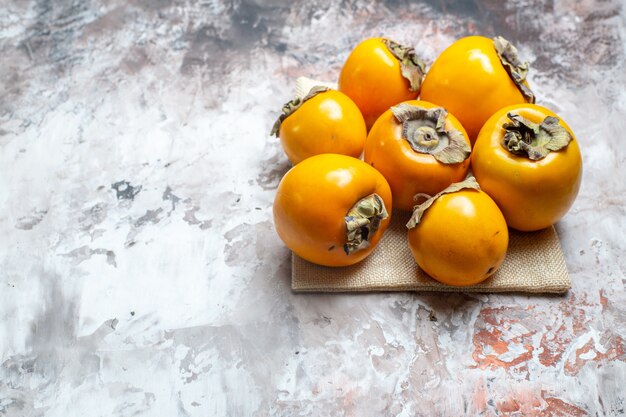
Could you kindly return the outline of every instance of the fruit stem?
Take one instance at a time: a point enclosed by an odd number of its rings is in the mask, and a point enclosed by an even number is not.
[[[347,232],[347,242],[344,246],[344,250],[347,255],[369,247],[371,238],[378,229],[381,221],[389,217],[383,201],[379,194],[373,193],[359,200],[349,211],[345,217],[345,221]]]
[[[526,61],[522,62],[519,57],[517,48],[504,38],[500,36],[493,38],[494,46],[503,66],[526,100],[530,103],[535,103],[535,96],[525,82],[529,69],[529,63]]]
[[[284,120],[293,113],[308,100],[323,92],[330,90],[330,88],[323,86],[313,86],[310,90],[306,96],[302,98],[297,97],[291,100],[284,104],[281,110],[282,112],[274,124],[270,133],[270,137],[274,135],[277,137],[279,136],[280,128],[281,125]]]
[[[412,215],[406,226],[409,229],[416,227],[420,222],[426,210],[432,206],[438,198],[445,194],[455,193],[464,189],[470,189],[479,190],[480,188],[474,176],[470,176],[460,182],[452,184],[442,191],[438,193],[421,204],[414,207]]]
[[[404,45],[398,43],[388,39],[383,39],[383,42],[394,57],[399,60],[401,69],[402,76],[409,81],[410,86],[409,91],[414,92],[419,91],[424,77],[426,73],[425,64],[416,55],[414,48]]]
[[[502,127],[506,132],[503,137],[502,146],[512,154],[525,156],[534,161],[542,159],[552,151],[557,151],[566,147],[572,139],[568,131],[559,124],[559,118],[548,116],[539,124],[533,122],[517,114],[509,113],[506,115],[511,121],[511,123],[504,123]]]
[[[407,140],[414,151],[431,155],[440,162],[446,164],[453,164],[462,162],[469,157],[471,149],[461,132],[455,129],[445,129],[448,112],[443,108],[425,108],[405,103],[402,103],[390,109],[398,122],[402,123],[402,137]]]

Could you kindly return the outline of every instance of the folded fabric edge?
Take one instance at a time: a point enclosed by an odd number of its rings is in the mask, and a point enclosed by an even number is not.
[[[485,288],[465,287],[460,288],[450,287],[423,287],[401,286],[395,287],[383,286],[379,286],[363,288],[356,288],[352,287],[346,288],[338,287],[322,289],[318,287],[294,287],[292,284],[292,291],[298,293],[357,293],[380,292],[414,292],[418,293],[422,292],[429,293],[437,292],[442,293],[481,293],[485,294],[502,293],[514,293],[522,295],[527,294],[539,295],[544,294],[556,294],[565,295],[571,287],[571,285],[565,286],[534,287]]]

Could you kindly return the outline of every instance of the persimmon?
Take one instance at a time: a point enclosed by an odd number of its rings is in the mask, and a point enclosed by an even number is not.
[[[464,128],[455,117],[444,109],[426,101],[410,100],[393,107],[381,115],[368,134],[364,149],[364,160],[382,173],[389,183],[392,191],[394,208],[410,211],[416,203],[416,197],[420,194],[434,195],[453,183],[464,179],[469,169],[470,142]]]
[[[282,113],[274,125],[271,133],[279,137],[283,148],[292,164],[296,164],[311,156],[326,153],[334,153],[357,157],[361,155],[367,133],[365,123],[359,109],[351,99],[341,92],[323,87],[313,87],[304,98],[297,98],[288,102],[283,106]]]
[[[491,39],[480,36],[470,36],[458,40],[441,53],[429,70],[422,85],[420,98],[444,107],[458,118],[465,128],[473,144],[483,124],[494,112],[506,106],[528,102],[534,103],[535,98],[527,83],[526,78],[530,64],[521,61],[516,48],[502,37]]]
[[[484,125],[479,134],[472,153],[471,162],[473,172],[482,189],[492,197],[501,209],[509,226],[520,231],[534,231],[548,227],[562,218],[572,205],[578,193],[582,175],[582,160],[579,146],[571,129],[560,117],[546,107],[530,104],[521,104],[504,108],[495,113]]]
[[[476,181],[472,176],[464,181],[453,184],[445,190],[415,208],[411,219],[407,225],[409,245],[418,266],[431,277],[445,284],[456,286],[464,286],[476,284],[486,279],[495,273],[504,261],[508,245],[508,231],[506,222],[496,203],[484,192],[480,190]]]
[[[277,233],[287,247],[300,257],[317,264],[327,266],[345,266],[354,264],[368,256],[375,247],[389,224],[392,207],[391,191],[384,177],[369,165],[355,158],[334,154],[321,154],[309,158],[296,165],[287,172],[279,184],[273,207],[274,222]]]
[[[341,71],[338,84],[339,90],[349,96],[361,110],[368,129],[372,126],[378,117],[392,106],[404,101],[418,98],[422,80],[425,73],[425,66],[415,53],[414,49],[385,38],[372,38],[364,41],[355,47],[347,59]]]

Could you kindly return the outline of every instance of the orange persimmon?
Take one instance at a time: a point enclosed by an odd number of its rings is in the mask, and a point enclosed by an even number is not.
[[[553,112],[544,107],[531,104],[520,104],[500,109],[485,123],[479,134],[472,153],[471,162],[473,172],[482,189],[492,197],[501,209],[509,226],[521,231],[533,231],[545,228],[558,221],[569,209],[575,200],[580,186],[582,174],[582,159],[578,144],[569,126]]]
[[[389,224],[392,207],[391,191],[384,177],[372,167],[357,159],[343,155],[331,154],[323,154],[308,158],[295,166],[287,172],[279,184],[273,207],[274,222],[277,233],[289,249],[299,256],[311,262],[326,266],[346,266],[359,262],[369,255],[375,247]]]
[[[486,279],[496,272],[504,260],[508,246],[508,231],[506,222],[496,203],[484,192],[480,190],[474,178],[470,177],[463,182],[453,184],[445,190],[415,208],[413,215],[407,225],[409,245],[413,255],[420,268],[433,278],[448,285],[459,286],[473,285]]]
[[[311,156],[326,153],[334,153],[352,156],[357,158],[361,155],[367,133],[365,123],[359,109],[349,97],[338,91],[322,87],[313,87],[309,93],[303,98],[297,98],[283,105],[283,112],[272,129],[272,133],[279,137],[284,150],[291,162],[296,164]]]
[[[429,70],[422,85],[420,98],[444,107],[458,118],[465,128],[473,145],[481,127],[492,114],[501,108],[509,105],[534,101],[534,96],[525,81],[529,63],[519,60],[516,48],[503,38],[499,37],[492,39],[480,36],[470,36],[456,41],[440,54]]]
[[[364,41],[355,47],[347,59],[341,71],[338,84],[339,90],[346,94],[357,104],[363,115],[368,129],[372,126],[378,117],[392,106],[404,101],[417,98],[425,71],[425,66],[417,57],[413,48],[405,46],[384,38],[372,38]]]
[[[382,173],[388,181],[392,191],[394,208],[410,211],[416,203],[416,195],[421,194],[434,195],[453,183],[464,179],[469,169],[470,142],[462,125],[455,117],[444,109],[426,101],[411,100],[400,104],[386,111],[376,122],[368,135],[364,150],[364,160]]]

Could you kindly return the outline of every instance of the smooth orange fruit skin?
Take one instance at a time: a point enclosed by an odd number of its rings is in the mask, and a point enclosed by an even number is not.
[[[347,59],[341,71],[338,83],[339,90],[347,95],[354,101],[361,111],[368,129],[372,126],[378,117],[390,107],[404,101],[418,98],[419,91],[414,92],[410,91],[410,82],[402,76],[400,64],[383,42],[383,38],[372,38],[364,41],[355,47]]]
[[[408,231],[409,246],[418,265],[431,277],[445,284],[456,286],[464,286],[476,284],[486,279],[498,270],[505,258],[508,245],[508,230],[504,217],[493,200],[485,193],[479,190],[462,190],[455,193],[445,194],[438,198],[431,207],[426,210],[419,224]]]
[[[422,85],[420,98],[442,106],[455,115],[467,130],[470,140],[474,143],[482,126],[489,117],[500,108],[519,103],[525,103],[526,100],[503,66],[496,52],[492,39],[479,36],[470,36],[457,41],[443,51],[433,64],[427,74]]]
[[[354,264],[366,258],[376,246],[387,227],[391,218],[392,204],[391,192],[386,180],[380,173],[362,161],[348,156],[333,154],[323,154],[307,158],[287,172],[279,184],[273,207],[274,222],[277,233],[287,247],[299,256],[311,262],[326,266],[345,266]],[[371,246],[348,255],[344,251],[343,247],[346,242],[346,226],[344,220],[346,215],[356,202],[373,193],[377,193],[382,199],[389,215],[386,219],[381,221],[379,229],[369,239]]]
[[[560,117],[560,123],[573,138],[566,148],[551,152],[541,160],[533,161],[526,157],[512,154],[501,145],[505,131],[502,126],[510,121],[506,114],[510,112],[519,114],[533,122],[540,123],[548,116],[558,117],[555,113],[541,106],[530,104],[522,104],[504,108],[496,112],[484,125],[474,146],[471,158],[472,170],[482,189],[491,196],[501,209],[509,226],[520,231],[536,231],[552,225],[564,216],[573,203],[579,191],[582,175],[582,158],[577,141],[569,126]]]
[[[331,90],[318,94],[305,102],[293,113],[282,122],[279,133],[280,140],[284,150],[291,162],[296,164],[311,156],[326,153],[334,153],[352,156],[358,158],[362,153],[367,132],[364,120],[357,105],[348,96],[338,91]]]
[[[402,124],[395,119],[391,110],[387,110],[376,122],[368,135],[364,149],[364,161],[380,171],[387,180],[392,190],[394,208],[410,211],[416,203],[414,198],[417,193],[424,193],[432,196],[454,183],[464,179],[471,163],[469,158],[459,164],[444,164],[438,161],[431,155],[417,152],[412,149],[408,141],[402,137]],[[446,122],[446,129],[456,129],[462,133],[468,144],[470,143],[464,128],[461,123],[449,112]],[[407,104],[428,108],[440,107],[426,101],[410,100]]]

